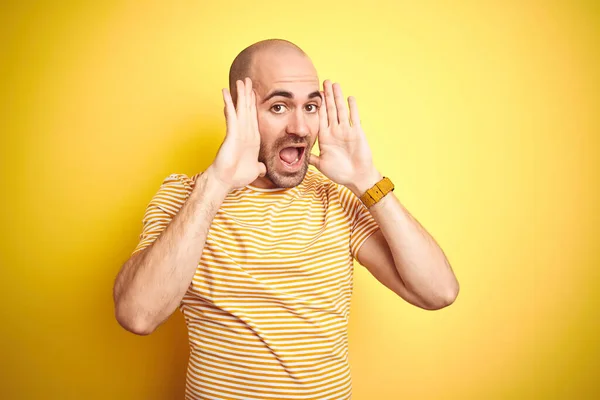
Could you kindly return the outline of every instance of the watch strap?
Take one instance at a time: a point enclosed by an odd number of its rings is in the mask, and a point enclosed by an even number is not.
[[[378,182],[372,187],[365,192],[360,198],[360,199],[367,208],[371,207],[378,202],[390,192],[394,190],[394,185],[389,178],[383,176],[383,179]]]

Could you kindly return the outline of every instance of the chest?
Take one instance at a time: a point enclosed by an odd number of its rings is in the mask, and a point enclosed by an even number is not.
[[[343,216],[342,210],[323,201],[301,202],[289,201],[270,204],[246,204],[238,206],[234,204],[222,208],[213,220],[194,281],[199,294],[211,301],[234,297],[262,298],[281,301],[291,298],[330,301],[341,293],[348,295],[351,290],[353,265],[350,249],[350,226]]]

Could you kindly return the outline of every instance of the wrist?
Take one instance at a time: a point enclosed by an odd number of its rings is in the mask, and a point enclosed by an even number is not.
[[[201,183],[200,185],[196,185],[195,189],[205,191],[209,191],[213,195],[217,197],[221,197],[225,198],[233,188],[228,184],[218,177],[214,169],[213,165],[210,165],[201,175],[198,179]]]
[[[358,197],[361,197],[366,191],[372,187],[384,177],[373,167],[369,172],[359,175],[352,183],[346,186]]]

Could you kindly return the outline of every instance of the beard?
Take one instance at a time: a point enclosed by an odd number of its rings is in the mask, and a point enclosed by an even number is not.
[[[310,151],[312,147],[306,140],[297,136],[293,138],[288,136],[277,139],[268,149],[262,142],[259,151],[258,161],[264,163],[266,167],[266,176],[277,188],[291,188],[299,185],[303,180],[308,170],[309,164]],[[294,172],[286,171],[282,169],[279,152],[284,148],[299,144],[306,144],[303,155],[302,165],[298,171]]]

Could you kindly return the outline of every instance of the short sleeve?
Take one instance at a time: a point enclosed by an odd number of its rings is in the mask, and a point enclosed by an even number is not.
[[[341,205],[349,219],[351,224],[350,241],[350,248],[352,256],[356,259],[360,248],[370,236],[378,230],[379,226],[365,205],[361,202],[359,198],[346,187],[338,184],[339,197]]]
[[[147,206],[143,217],[142,224],[143,225],[138,244],[132,253],[132,255],[148,247],[158,238],[181,208],[191,193],[195,181],[184,174],[173,174],[164,179],[160,187]]]

